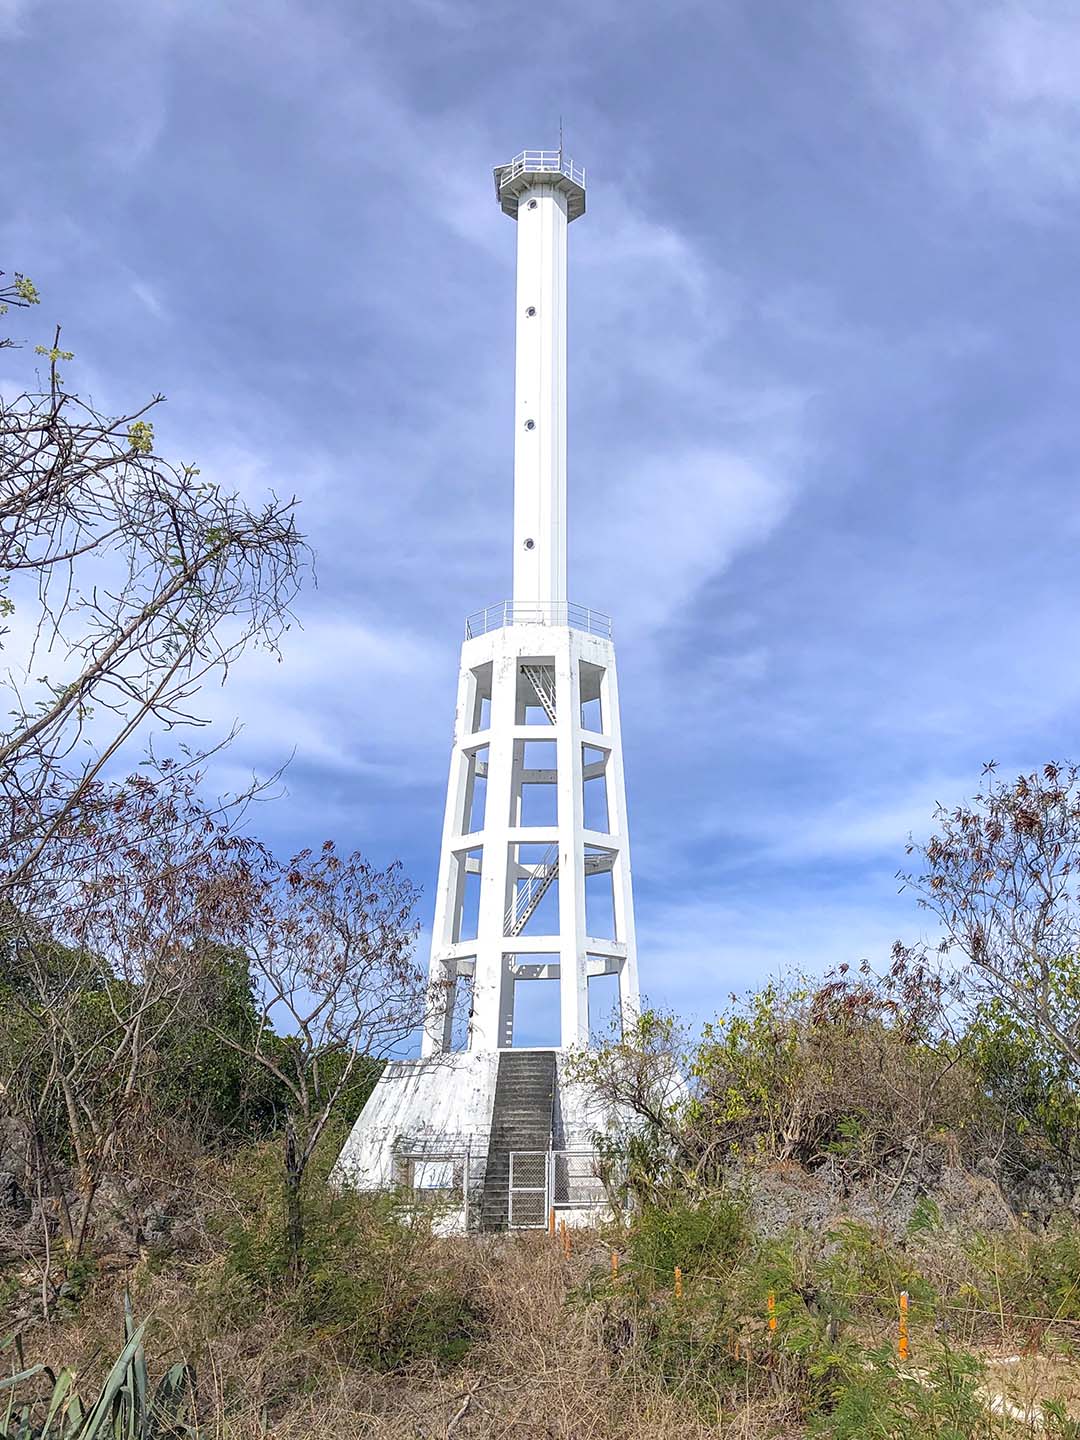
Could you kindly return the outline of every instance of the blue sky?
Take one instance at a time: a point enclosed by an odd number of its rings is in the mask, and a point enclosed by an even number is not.
[[[925,922],[894,880],[908,831],[925,831],[933,804],[969,795],[987,758],[1013,769],[1076,753],[1080,410],[1077,400],[1077,249],[1080,208],[1080,11],[1075,4],[900,0],[676,0],[664,6],[597,0],[529,6],[444,0],[299,4],[296,0],[0,1],[0,127],[5,138],[0,268],[30,273],[44,298],[24,327],[34,341],[63,321],[72,381],[116,409],[162,389],[158,447],[249,495],[296,491],[319,564],[280,663],[254,656],[206,704],[221,724],[242,720],[229,771],[271,770],[292,754],[285,797],[258,812],[258,828],[284,850],[333,836],[385,860],[399,854],[431,899],[463,616],[510,593],[513,227],[494,202],[490,168],[523,147],[554,144],[562,114],[569,152],[589,169],[589,214],[570,231],[570,596],[613,613],[619,655],[643,987],[653,999],[699,1013],[775,970],[885,957],[892,937],[917,938]],[[7,351],[0,366],[5,384],[32,361]]]

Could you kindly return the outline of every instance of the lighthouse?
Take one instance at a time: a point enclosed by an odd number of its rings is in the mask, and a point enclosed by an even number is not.
[[[628,827],[612,620],[601,610],[570,598],[567,581],[567,251],[569,226],[585,214],[585,173],[560,151],[524,151],[494,170],[496,201],[516,226],[516,345],[514,411],[513,595],[468,616],[462,646],[431,942],[431,1008],[419,1060],[388,1065],[341,1155],[338,1173],[360,1185],[408,1184],[418,1189],[460,1189],[473,1225],[545,1223],[563,1177],[563,1205],[573,1208],[589,1189],[585,1164],[577,1164],[580,1195],[573,1195],[574,1157],[587,1155],[603,1122],[567,1080],[568,1057],[590,1040],[590,982],[614,976],[622,1025],[631,1022],[639,1003]],[[524,1045],[538,982],[558,982],[558,1030],[545,1047]]]

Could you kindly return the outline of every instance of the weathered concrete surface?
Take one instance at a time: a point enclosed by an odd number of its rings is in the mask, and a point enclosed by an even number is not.
[[[419,1060],[388,1063],[336,1162],[335,1177],[360,1189],[386,1188],[395,1183],[394,1161],[397,1153],[462,1153],[468,1145],[477,1154],[486,1153],[498,1063],[498,1051],[481,1051],[435,1056]]]

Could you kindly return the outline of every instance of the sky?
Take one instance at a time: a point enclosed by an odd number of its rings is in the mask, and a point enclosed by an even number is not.
[[[250,498],[294,493],[318,562],[280,659],[253,655],[203,701],[221,731],[242,724],[218,781],[287,766],[282,796],[257,811],[258,832],[285,852],[332,837],[383,862],[399,856],[432,903],[463,616],[511,592],[514,228],[494,200],[491,169],[522,149],[556,146],[561,116],[569,153],[588,170],[588,214],[569,231],[570,599],[612,613],[619,663],[642,987],[649,1000],[699,1016],[774,973],[886,959],[892,939],[924,936],[929,922],[897,882],[907,836],[928,833],[934,804],[964,800],[991,758],[1007,773],[1076,754],[1080,417],[1077,364],[1080,197],[1080,9],[1073,0],[669,0],[555,0],[543,6],[451,0],[95,0],[0,0],[0,132],[4,136],[0,268],[32,276],[43,303],[20,320],[28,348],[1,356],[0,381],[26,380],[35,343],[63,322],[69,382],[118,412],[161,390],[157,448]]]

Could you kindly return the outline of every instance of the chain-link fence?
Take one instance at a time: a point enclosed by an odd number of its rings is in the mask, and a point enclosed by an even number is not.
[[[539,1228],[547,1224],[551,1210],[578,1210],[604,1207],[610,1201],[602,1157],[595,1151],[556,1150],[545,1152],[511,1152],[509,1169],[508,1222],[511,1228]]]
[[[601,1157],[594,1151],[553,1151],[551,1157],[552,1204],[556,1207],[580,1209],[602,1206],[608,1202],[609,1196],[604,1181]]]
[[[397,1153],[395,1182],[414,1196],[417,1202],[450,1211],[461,1210],[464,1227],[472,1231],[489,1224],[499,1229],[504,1224],[514,1229],[547,1227],[551,1211],[599,1210],[611,1202],[611,1169],[597,1152],[583,1150],[511,1151],[507,1168],[498,1167],[489,1175],[487,1148],[482,1143],[453,1146],[431,1142]]]

